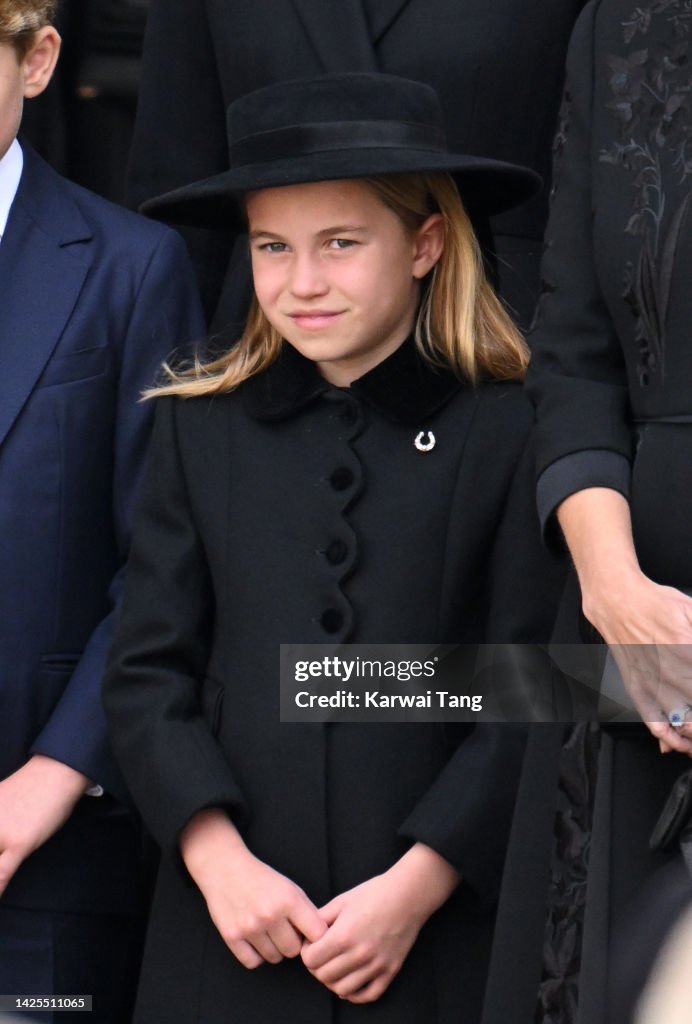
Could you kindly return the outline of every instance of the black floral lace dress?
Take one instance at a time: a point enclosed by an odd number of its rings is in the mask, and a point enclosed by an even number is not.
[[[558,463],[567,485],[558,499],[589,486],[609,486],[621,491],[630,501],[636,550],[643,571],[655,581],[687,591],[692,584],[692,549],[688,510],[692,499],[692,289],[689,282],[692,263],[692,0],[661,0],[637,5],[633,0],[591,0],[578,23],[570,46],[565,99],[557,134],[553,205],[548,228],[541,303],[531,340],[533,356],[527,384],[536,406],[539,486]],[[604,1024],[613,1019],[608,1003],[610,953],[637,889],[662,861],[649,851],[648,839],[673,781],[690,763],[678,755],[661,756],[646,727],[574,727],[564,746],[557,771],[559,780],[542,974],[534,1020],[543,1024]],[[580,642],[598,639],[586,634],[575,576],[568,584],[560,617],[561,641]]]

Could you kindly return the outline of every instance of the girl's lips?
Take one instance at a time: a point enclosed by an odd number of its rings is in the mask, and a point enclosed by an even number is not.
[[[341,311],[300,311],[289,314],[291,320],[298,326],[305,329],[320,329],[333,323],[335,319],[341,315]]]

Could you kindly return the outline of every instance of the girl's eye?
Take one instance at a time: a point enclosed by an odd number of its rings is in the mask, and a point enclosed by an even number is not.
[[[330,240],[328,244],[330,248],[338,250],[344,250],[356,245],[355,241],[350,239],[336,238]]]
[[[271,242],[260,245],[260,250],[265,251],[271,253],[281,253],[286,251],[287,247],[285,243],[279,242]]]

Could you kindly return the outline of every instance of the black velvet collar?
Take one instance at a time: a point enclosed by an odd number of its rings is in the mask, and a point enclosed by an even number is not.
[[[367,403],[389,418],[405,424],[420,424],[431,416],[465,385],[449,370],[435,368],[420,356],[413,340],[409,338],[390,356],[343,391]],[[284,343],[280,356],[268,369],[245,382],[241,389],[246,411],[256,419],[277,419],[289,416],[334,387],[321,376],[315,364],[304,357],[290,344]]]

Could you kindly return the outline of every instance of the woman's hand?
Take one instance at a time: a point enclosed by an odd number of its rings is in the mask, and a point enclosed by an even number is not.
[[[581,586],[584,613],[609,646],[629,695],[642,718],[659,742],[662,752],[675,750],[692,756],[691,727],[674,728],[668,721],[668,713],[692,703],[692,599],[675,589],[657,584],[643,574],[639,566],[634,548],[628,504],[620,494],[609,489],[591,488],[570,496],[558,508],[558,517],[574,560]]]
[[[673,749],[691,755],[690,723],[677,728],[670,725],[667,715],[674,710],[683,710],[692,703],[692,599],[672,588],[659,586],[639,572],[610,607],[604,606],[600,613],[593,614],[592,621],[609,645],[629,695],[641,716],[660,743],[662,753]]]
[[[264,962],[278,963],[285,957],[299,956],[304,939],[316,943],[327,930],[327,925],[313,904],[298,886],[257,858],[248,850],[236,829],[222,810],[213,808],[200,811],[190,820],[181,833],[180,850],[187,869],[205,898],[210,915],[223,940],[242,965],[252,970]]]
[[[303,944],[302,959],[315,978],[340,997],[357,1004],[375,1001],[383,994],[402,966],[425,921],[449,896],[459,882],[458,872],[431,848],[418,843],[387,871],[336,897],[319,911],[329,929],[319,941]]]

